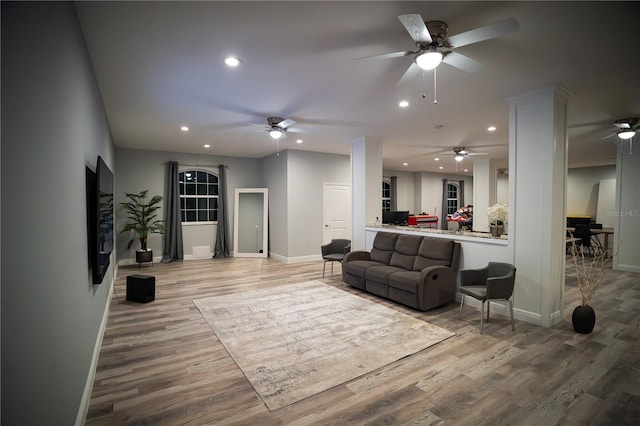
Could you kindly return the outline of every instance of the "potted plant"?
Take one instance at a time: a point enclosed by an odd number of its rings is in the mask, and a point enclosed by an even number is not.
[[[488,208],[488,216],[490,223],[490,230],[493,237],[498,237],[504,233],[504,223],[506,222],[508,215],[508,207],[504,204],[495,204]]]
[[[152,251],[147,248],[148,235],[151,233],[164,234],[166,231],[165,221],[157,219],[157,212],[164,197],[155,195],[151,199],[147,199],[148,189],[137,194],[131,193],[124,193],[128,200],[119,204],[128,216],[120,234],[130,233],[131,237],[126,248],[130,249],[137,238],[140,242],[140,249],[136,251],[136,262],[140,263],[152,261],[153,257]]]
[[[572,316],[572,324],[575,331],[579,333],[590,333],[594,328],[596,319],[595,312],[589,303],[599,285],[602,281],[605,275],[605,265],[611,257],[608,249],[605,249],[588,260],[585,259],[584,252],[578,248],[574,239],[571,244],[571,252],[576,272],[576,277],[581,296],[581,304],[574,309]]]

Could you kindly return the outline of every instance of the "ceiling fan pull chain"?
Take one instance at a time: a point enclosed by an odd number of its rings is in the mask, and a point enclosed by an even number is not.
[[[437,104],[437,68],[434,68],[434,104]]]
[[[422,71],[422,99],[425,99],[426,97],[426,92],[425,75],[425,71]]]

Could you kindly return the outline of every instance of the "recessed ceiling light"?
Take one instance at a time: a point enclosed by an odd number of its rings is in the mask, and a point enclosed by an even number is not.
[[[226,58],[225,59],[225,64],[230,67],[235,67],[239,66],[242,62],[239,58],[231,56],[230,56]]]
[[[185,126],[181,126],[180,130],[184,132],[185,132],[189,131],[189,127]]]
[[[441,166],[440,165],[439,169],[443,169],[445,167]]]
[[[464,169],[464,172],[468,172],[468,169]]]
[[[303,140],[301,139],[297,139],[296,142],[298,144],[302,144],[303,142]]]
[[[403,100],[398,103],[399,107],[404,108],[408,107],[409,106],[409,102],[405,100]]]
[[[408,163],[404,162],[406,163],[403,163],[403,166],[408,166]]]
[[[440,160],[437,156],[435,159],[434,157],[434,161],[439,161]]]
[[[210,145],[208,144],[204,144],[205,149],[206,148],[210,148]]]
[[[496,127],[495,126],[491,126],[486,129],[491,132],[492,132],[496,130]]]

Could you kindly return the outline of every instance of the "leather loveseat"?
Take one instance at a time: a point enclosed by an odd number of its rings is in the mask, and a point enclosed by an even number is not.
[[[383,232],[377,232],[371,251],[352,251],[345,256],[343,262],[343,281],[351,286],[419,310],[424,311],[443,305],[454,299],[457,288],[457,275],[461,248],[459,243],[452,240],[434,237]]]

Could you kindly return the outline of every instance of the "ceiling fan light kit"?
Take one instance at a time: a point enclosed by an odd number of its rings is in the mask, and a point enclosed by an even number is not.
[[[618,131],[617,135],[619,138],[625,140],[630,139],[635,136],[635,133],[637,133],[633,130],[623,130],[619,132]]]
[[[277,128],[273,128],[269,131],[269,135],[274,139],[278,139],[283,135],[283,131]]]
[[[431,70],[435,68],[442,62],[443,56],[441,52],[433,50],[435,51],[429,51],[417,56],[415,62],[421,69],[426,70]]]

